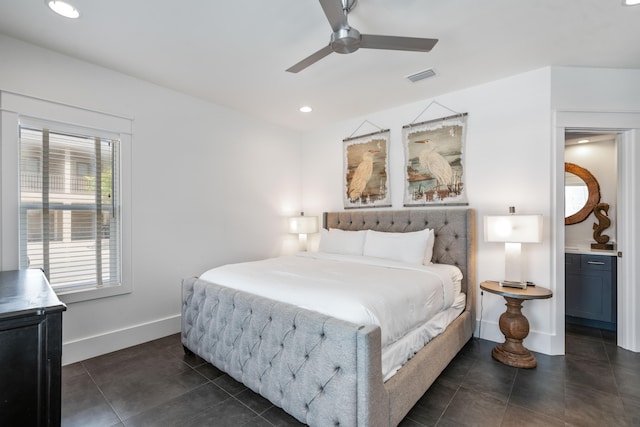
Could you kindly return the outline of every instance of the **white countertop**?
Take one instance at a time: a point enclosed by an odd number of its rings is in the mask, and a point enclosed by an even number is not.
[[[578,245],[569,245],[565,247],[565,253],[581,254],[592,255],[613,256],[617,256],[617,250],[603,250],[591,249],[590,246]]]

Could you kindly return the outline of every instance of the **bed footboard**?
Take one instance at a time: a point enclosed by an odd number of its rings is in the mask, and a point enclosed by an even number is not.
[[[182,281],[182,342],[185,347],[263,396],[302,422],[312,426],[338,425],[343,426],[376,426],[389,424],[389,398],[381,380],[380,329],[376,327],[363,327],[291,305],[267,299],[193,278],[189,278]]]

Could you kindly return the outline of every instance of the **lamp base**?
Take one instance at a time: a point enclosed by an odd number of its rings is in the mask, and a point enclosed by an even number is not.
[[[512,281],[504,280],[499,282],[500,286],[507,287],[523,289],[527,289],[527,282]]]

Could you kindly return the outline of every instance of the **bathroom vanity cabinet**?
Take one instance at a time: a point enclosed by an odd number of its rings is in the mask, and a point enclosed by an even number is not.
[[[609,330],[616,330],[617,312],[617,294],[616,290],[617,280],[617,258],[612,255],[565,253],[565,297],[566,304],[565,311],[567,323],[577,324]]]

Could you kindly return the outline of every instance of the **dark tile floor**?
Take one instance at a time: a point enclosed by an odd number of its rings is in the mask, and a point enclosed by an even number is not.
[[[567,326],[567,356],[549,356],[537,354],[538,367],[530,370],[513,368],[494,361],[490,355],[494,343],[476,338],[470,341],[401,423],[402,427],[430,426],[640,426],[640,355],[616,347],[614,334],[595,329]],[[62,406],[63,426],[292,426],[301,425],[296,420],[199,358],[184,356],[178,334],[63,367],[63,391]]]

